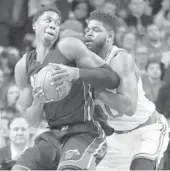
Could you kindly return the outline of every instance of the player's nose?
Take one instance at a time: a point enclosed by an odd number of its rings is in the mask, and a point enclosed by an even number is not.
[[[92,31],[88,31],[88,33],[87,31],[85,35],[88,36],[86,37],[92,36],[93,31],[92,33]]]
[[[51,22],[50,24],[50,28],[54,30],[56,29],[56,26],[54,22]]]

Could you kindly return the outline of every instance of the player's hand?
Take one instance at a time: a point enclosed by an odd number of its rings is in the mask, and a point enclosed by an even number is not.
[[[35,102],[42,104],[48,103],[54,101],[52,100],[48,100],[46,99],[43,91],[41,87],[42,86],[37,85],[39,86],[34,86],[32,91],[32,95],[33,97]]]
[[[62,85],[65,80],[66,82],[66,80],[70,82],[75,79],[76,79],[77,74],[79,74],[78,72],[78,68],[70,67],[62,64],[50,63],[49,65],[53,66],[55,69],[55,73],[54,71],[51,78],[52,80],[51,84],[53,85],[57,85],[55,86],[58,87]]]

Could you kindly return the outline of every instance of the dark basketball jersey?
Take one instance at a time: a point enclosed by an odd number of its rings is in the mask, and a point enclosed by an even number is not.
[[[84,84],[81,79],[77,79],[72,85],[71,91],[70,92],[67,96],[67,97],[60,101],[56,102],[52,102],[45,104],[44,108],[46,115],[46,119],[48,123],[51,128],[56,128],[65,125],[74,124],[76,123],[88,121],[93,119],[92,117],[94,110],[94,105],[90,89],[90,86]],[[41,68],[45,66],[49,63],[61,63],[68,66],[76,67],[75,61],[71,61],[66,58],[60,51],[56,46],[56,49],[50,51],[49,53],[44,60],[42,64],[41,63],[36,61],[36,51],[32,51],[27,54],[26,67],[27,65],[27,73],[30,81],[32,76],[33,78]]]

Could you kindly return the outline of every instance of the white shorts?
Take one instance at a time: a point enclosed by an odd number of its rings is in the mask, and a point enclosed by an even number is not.
[[[167,148],[169,141],[169,128],[166,120],[164,116],[160,114],[159,121],[159,122],[142,127],[135,130],[126,134],[116,134],[116,133],[111,136],[107,138],[108,142],[108,151],[105,157],[98,167],[99,170],[105,169],[118,170],[130,170],[130,165],[132,161],[133,160],[137,158],[145,158],[158,161],[157,162],[157,166],[158,166],[160,161],[163,156],[163,155]]]

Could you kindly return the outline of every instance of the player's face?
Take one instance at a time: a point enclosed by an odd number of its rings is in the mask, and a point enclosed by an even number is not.
[[[88,48],[93,51],[97,53],[97,52],[103,48],[107,41],[108,33],[108,32],[105,27],[104,27],[102,22],[95,20],[90,20],[87,27],[85,31],[85,43]]]
[[[149,76],[153,78],[160,78],[161,76],[161,72],[160,65],[157,63],[151,63],[148,67],[147,71]]]
[[[10,126],[10,129],[9,134],[11,142],[15,143],[16,144],[26,144],[28,142],[30,134],[29,127],[29,126],[25,119],[23,118],[18,118],[13,121],[12,122]]]
[[[52,11],[47,11],[43,13],[37,20],[33,26],[33,28],[35,31],[37,39],[40,40],[44,41],[48,43],[54,43],[57,39],[59,34],[60,24],[60,18],[58,14]]]

